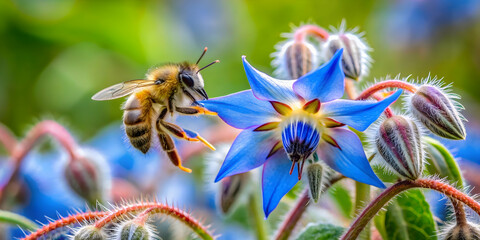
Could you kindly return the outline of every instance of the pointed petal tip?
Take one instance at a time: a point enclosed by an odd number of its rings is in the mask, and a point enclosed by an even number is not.
[[[225,176],[223,175],[226,175],[222,172],[219,172],[215,178],[214,183],[216,183],[223,179]]]

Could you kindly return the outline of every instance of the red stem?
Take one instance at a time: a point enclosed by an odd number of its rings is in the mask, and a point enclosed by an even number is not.
[[[177,208],[169,206],[165,204],[154,202],[148,202],[146,203],[142,202],[134,205],[127,206],[117,209],[101,219],[97,220],[94,225],[97,228],[101,228],[115,220],[120,218],[126,214],[132,214],[136,212],[148,209],[147,214],[152,213],[161,213],[170,216],[179,220],[189,227],[203,239],[213,239],[212,234],[208,230],[208,229],[186,212]]]
[[[76,159],[77,157],[76,149],[78,148],[76,143],[74,139],[66,129],[61,125],[54,121],[50,120],[46,120],[39,123],[32,128],[27,135],[24,140],[17,144],[13,151],[11,155],[11,160],[13,163],[13,169],[9,176],[8,176],[4,186],[0,186],[0,203],[2,203],[5,197],[5,193],[10,185],[17,176],[19,172],[22,162],[25,157],[38,141],[42,137],[46,135],[50,135],[60,143],[67,151],[71,159]]]
[[[375,84],[371,86],[367,89],[362,92],[356,99],[357,100],[363,100],[367,99],[379,91],[388,88],[400,88],[408,91],[412,93],[414,93],[417,91],[416,87],[411,84],[404,81],[398,80],[386,80]]]
[[[303,41],[307,35],[312,35],[321,39],[322,40],[327,40],[329,36],[328,32],[322,28],[319,27],[315,25],[306,25],[299,27],[294,33],[294,40],[298,42]]]
[[[16,139],[12,132],[5,126],[2,124],[0,124],[0,144],[1,142],[4,146],[9,155],[12,155],[17,144],[17,140]]]
[[[43,226],[43,227],[32,233],[24,238],[22,239],[25,240],[36,240],[57,229],[68,226],[74,224],[81,223],[87,221],[89,221],[100,218],[108,214],[107,212],[100,212],[96,211],[98,212],[93,212],[81,213],[63,218],[60,219]]]
[[[476,213],[480,215],[480,204],[467,195],[453,187],[437,180],[429,179],[418,179],[414,181],[406,180],[397,183],[388,188],[384,191],[366,207],[353,223],[346,233],[342,236],[342,240],[355,240],[361,232],[370,221],[378,212],[381,209],[395,196],[405,190],[412,188],[426,188],[438,191],[449,197],[461,202],[473,209]]]

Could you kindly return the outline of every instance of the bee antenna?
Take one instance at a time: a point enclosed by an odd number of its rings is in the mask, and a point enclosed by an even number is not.
[[[198,59],[196,63],[197,66],[198,64],[201,60],[207,51],[208,49],[208,47],[205,47],[204,50],[201,55]]]
[[[197,74],[202,70],[216,63],[220,62],[220,60],[216,60],[207,65],[199,69],[196,73]]]

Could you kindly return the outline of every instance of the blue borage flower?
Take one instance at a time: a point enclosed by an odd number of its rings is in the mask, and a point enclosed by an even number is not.
[[[365,155],[361,141],[355,133],[341,126],[347,125],[359,131],[364,131],[379,117],[384,110],[400,96],[401,89],[380,102],[360,101],[338,99],[344,95],[344,75],[340,63],[343,50],[341,49],[326,64],[296,80],[278,80],[253,68],[243,56],[244,67],[251,89],[201,102],[208,110],[216,112],[228,124],[236,128],[244,129],[235,139],[215,180],[218,181],[228,176],[249,171],[263,165],[262,187],[264,212],[267,217],[276,207],[283,196],[300,180],[304,163],[316,151],[320,158],[333,169],[352,179],[381,188],[385,187],[372,170]]]

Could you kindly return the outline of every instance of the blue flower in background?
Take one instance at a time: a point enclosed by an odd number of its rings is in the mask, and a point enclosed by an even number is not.
[[[244,130],[238,135],[228,153],[215,181],[236,174],[246,172],[263,165],[262,187],[264,212],[267,217],[276,207],[283,196],[300,180],[304,163],[315,151],[322,160],[332,168],[346,176],[355,180],[378,187],[384,187],[384,185],[373,172],[365,155],[361,141],[355,133],[341,126],[347,125],[359,131],[364,131],[377,119],[384,110],[400,96],[401,89],[381,102],[358,101],[338,99],[344,95],[344,74],[340,64],[343,50],[339,50],[329,62],[297,80],[277,80],[253,68],[243,57],[243,63],[248,80],[252,89],[201,102],[208,109],[217,113],[229,125]]]

